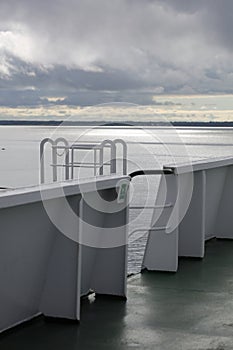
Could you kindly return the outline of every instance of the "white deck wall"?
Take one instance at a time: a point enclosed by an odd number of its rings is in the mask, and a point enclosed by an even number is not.
[[[205,253],[205,241],[213,237],[222,238],[233,239],[233,215],[232,211],[233,205],[233,158],[208,160],[194,163],[191,170],[190,165],[168,166],[163,168],[173,168],[174,174],[161,177],[159,193],[163,187],[165,181],[168,190],[166,201],[175,201],[173,193],[182,193],[179,199],[181,208],[187,187],[188,178],[193,170],[193,190],[191,200],[184,218],[180,222],[176,229],[168,234],[166,229],[158,231],[155,229],[160,226],[168,227],[170,218],[174,214],[171,209],[164,209],[156,222],[152,220],[152,228],[154,229],[149,232],[148,241],[144,256],[143,267],[149,270],[177,271],[179,256],[203,258]],[[159,194],[155,204],[161,204]]]
[[[66,221],[65,212],[63,208],[63,199],[59,197],[58,184],[48,185],[4,192],[0,194],[0,332],[33,317],[41,312],[48,316],[80,320],[80,297],[92,289],[98,293],[109,294],[126,297],[127,255],[127,229],[128,211],[127,202],[118,204],[116,200],[112,197],[119,180],[124,178],[127,182],[128,177],[106,177],[94,182],[99,191],[104,191],[108,198],[107,206],[112,209],[112,213],[96,210],[90,207],[83,199],[84,194],[90,198],[94,196],[98,199],[99,192],[93,190],[93,181],[86,181],[81,188],[77,182],[69,182],[63,185],[67,201],[74,212],[84,220],[81,226],[77,218],[77,235],[93,234],[87,231],[89,227],[94,227],[97,232],[93,246],[87,246],[67,237],[52,223],[47,214],[42,203],[40,189],[47,195],[47,204],[56,209],[56,214],[59,219]],[[119,240],[122,244],[103,247],[102,240],[102,234],[106,235],[116,228],[121,237]]]

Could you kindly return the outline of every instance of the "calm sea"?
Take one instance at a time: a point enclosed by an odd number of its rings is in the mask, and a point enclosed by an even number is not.
[[[39,145],[41,140],[46,137],[56,138],[62,136],[72,142],[99,142],[105,139],[123,138],[128,144],[128,172],[138,169],[148,169],[161,168],[163,164],[184,162],[220,156],[233,156],[233,128],[188,128],[184,127],[175,129],[169,128],[148,127],[144,128],[122,127],[67,127],[59,128],[43,126],[0,126],[0,162],[1,166],[0,187],[22,187],[37,184],[39,180]],[[141,205],[147,200],[149,204],[153,204],[158,186],[158,179],[148,179],[141,177],[134,180],[132,186],[132,203]],[[146,237],[131,237],[129,248],[129,273],[134,273],[139,271],[145,245]],[[149,226],[152,213],[149,209],[143,217],[136,211],[130,212],[131,228]],[[78,155],[77,161],[89,162],[93,159],[90,153],[83,152]],[[47,150],[47,181],[51,182],[50,150]],[[93,169],[77,169],[80,177],[93,176]],[[118,163],[120,173],[120,159]]]

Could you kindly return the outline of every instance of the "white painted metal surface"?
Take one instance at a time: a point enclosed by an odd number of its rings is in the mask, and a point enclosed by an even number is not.
[[[154,270],[156,265],[156,270],[175,271],[177,270],[178,262],[178,230],[177,226],[168,231],[169,226],[172,225],[170,221],[172,215],[176,222],[178,219],[178,212],[174,212],[174,205],[177,195],[177,176],[172,174],[170,175],[163,175],[161,178],[158,194],[156,199],[156,203],[158,206],[164,203],[164,207],[159,210],[155,210],[152,219],[146,247],[143,261],[142,268],[146,268],[149,270]],[[172,206],[166,206],[166,203],[172,203]]]
[[[80,297],[92,289],[98,293],[116,295],[126,298],[127,254],[127,237],[126,226],[128,218],[127,211],[127,197],[125,203],[118,204],[115,198],[115,190],[120,180],[129,181],[128,177],[110,176],[112,177],[102,177],[97,180],[87,180],[80,183],[76,181],[68,181],[64,183],[38,186],[29,188],[0,192],[0,311],[0,332],[33,317],[41,312],[49,316],[80,320]],[[80,217],[81,221],[77,219],[77,227],[72,223],[77,231],[77,241],[70,239],[52,222],[45,209],[41,196],[46,199],[49,206],[53,209],[58,221],[64,224],[69,220],[64,207],[64,198],[61,198],[61,185],[64,191],[66,200],[75,214]],[[120,235],[118,247],[110,244],[103,247],[102,237],[111,234],[112,229]],[[93,246],[85,245],[86,235],[92,239],[91,234],[96,234]],[[98,210],[91,208],[87,201],[94,198],[96,205],[100,201]],[[99,193],[107,198],[107,202],[99,200]],[[108,206],[108,212],[105,211],[104,205]],[[89,231],[91,226],[94,231]]]
[[[203,258],[205,253],[205,240],[215,237],[233,239],[233,217],[232,213],[233,203],[233,158],[215,158],[193,163],[193,191],[191,200],[187,211],[183,219],[179,223],[176,229],[168,234],[163,230],[159,233],[153,230],[149,231],[148,239],[142,268],[146,268],[150,270],[176,271],[178,267],[178,256],[193,257]],[[183,194],[179,197],[178,195],[179,206],[182,207],[182,201],[185,195],[185,189],[188,183],[188,179],[190,175],[190,165],[183,164],[178,166],[167,165],[163,169],[172,169],[174,174],[161,178],[158,196],[155,202],[161,203],[160,193],[166,192],[162,190],[166,183],[167,188],[167,201],[172,201],[176,197],[175,190]],[[164,225],[168,228],[170,216],[173,212],[164,209],[161,214],[154,227]]]
[[[117,200],[116,188],[123,182],[129,182],[130,178],[126,176],[102,176],[97,179],[81,181],[68,181],[15,190],[0,191],[0,302],[1,306],[0,321],[0,332],[41,313],[49,316],[80,320],[80,298],[91,290],[101,294],[108,294],[125,297],[127,292],[127,242],[128,200],[127,196]],[[187,212],[181,221],[181,209],[190,181],[190,166],[185,165],[175,166],[165,165],[154,207],[154,213],[149,229],[148,241],[146,247],[142,267],[150,270],[177,271],[179,256],[198,257],[203,258],[205,251],[205,240],[213,237],[233,239],[233,217],[232,213],[233,201],[233,158],[220,159],[208,160],[193,164],[193,192]],[[60,223],[61,227],[71,227],[75,233],[75,239],[64,233],[54,224],[54,220]],[[78,220],[71,220],[65,209],[67,202]],[[147,172],[152,175],[161,175],[161,170]],[[53,213],[50,218],[47,211],[48,206]],[[137,175],[142,175],[143,171],[139,171]]]

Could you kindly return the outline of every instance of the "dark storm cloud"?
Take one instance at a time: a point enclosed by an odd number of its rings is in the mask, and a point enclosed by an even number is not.
[[[134,0],[119,0],[115,2],[107,0],[56,0],[52,1],[18,0],[0,0],[0,88],[3,92],[0,100],[0,104],[9,104],[13,95],[13,104],[26,103],[28,95],[28,104],[41,102],[40,97],[47,95],[67,95],[66,103],[72,104],[77,96],[84,101],[79,104],[100,103],[110,99],[128,99],[134,102],[151,103],[153,94],[157,91],[168,93],[179,92],[230,92],[233,85],[233,2],[229,0],[148,0],[144,1]],[[14,90],[15,94],[7,95]]]
[[[232,37],[233,29],[233,0],[197,0],[193,1],[179,0],[167,0],[163,1],[161,0],[155,2],[162,4],[162,6],[168,6],[174,10],[176,14],[183,13],[191,14],[195,15],[197,19],[197,23],[201,25],[203,37],[208,37],[211,42],[216,42],[227,49],[233,50],[233,35]]]

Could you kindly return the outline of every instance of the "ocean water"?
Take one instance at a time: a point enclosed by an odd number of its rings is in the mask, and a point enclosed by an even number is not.
[[[22,187],[39,183],[39,145],[41,140],[46,137],[56,138],[61,136],[73,143],[84,142],[100,142],[105,139],[123,138],[126,142],[128,147],[128,172],[139,169],[150,169],[161,168],[164,164],[190,162],[201,159],[207,159],[215,157],[233,156],[233,128],[187,128],[147,127],[143,128],[127,127],[68,127],[59,128],[44,126],[0,126],[0,187],[8,187],[13,188]],[[147,204],[153,205],[158,187],[159,177],[147,178],[141,177],[133,179],[131,193],[131,203],[139,205]],[[129,250],[128,273],[139,272],[147,236],[130,236]],[[139,227],[144,227],[150,225],[152,211],[148,210],[142,216],[139,210],[130,210],[130,230]],[[51,183],[51,165],[50,150],[46,148],[46,181]],[[75,177],[93,177],[93,169],[76,168]],[[77,161],[84,162],[92,161],[92,154],[88,152],[79,152]],[[120,152],[117,164],[119,174],[121,171]],[[61,179],[64,173],[59,173]]]

